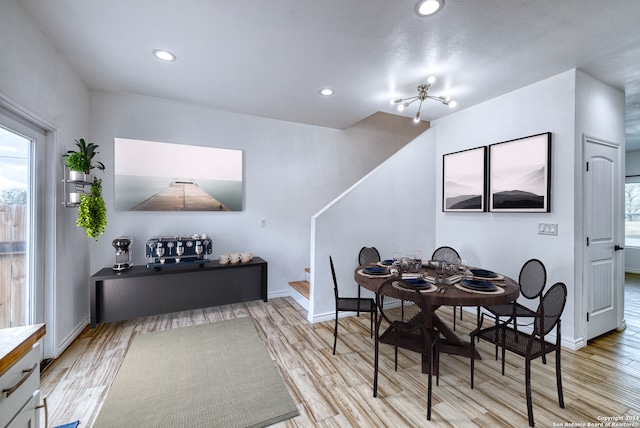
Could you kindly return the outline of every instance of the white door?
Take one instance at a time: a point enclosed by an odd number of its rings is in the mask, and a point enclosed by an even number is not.
[[[622,247],[623,242],[622,227],[622,179],[620,167],[620,146],[585,137],[585,159],[584,220],[586,234],[585,245],[585,269],[584,276],[587,319],[585,333],[586,341],[619,327],[619,315],[623,313],[622,286],[622,268],[623,264]]]

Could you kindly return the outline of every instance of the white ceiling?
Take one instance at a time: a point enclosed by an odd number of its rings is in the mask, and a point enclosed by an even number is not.
[[[627,145],[640,150],[640,0],[446,0],[444,10],[429,18],[419,18],[414,12],[415,0],[107,0],[16,0],[91,89],[144,95],[187,102],[229,111],[335,128],[345,128],[378,111],[395,112],[388,101],[391,96],[412,96],[430,73],[438,77],[428,94],[447,94],[457,101],[459,110],[576,67],[626,93]],[[422,107],[422,119],[433,120],[453,112],[448,107],[428,100]],[[179,57],[174,63],[161,63],[150,52],[158,47],[170,50]],[[317,91],[328,86],[337,92],[331,97],[321,97]],[[405,114],[412,117],[416,110],[410,107]]]

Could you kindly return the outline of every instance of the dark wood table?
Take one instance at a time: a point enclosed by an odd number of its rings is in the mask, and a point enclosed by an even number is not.
[[[502,274],[503,279],[495,282],[504,289],[504,293],[496,294],[474,293],[458,289],[455,285],[441,284],[436,291],[422,293],[429,307],[431,324],[429,327],[434,328],[439,331],[442,337],[439,346],[439,352],[464,356],[470,359],[472,350],[470,342],[461,339],[435,312],[440,306],[469,306],[473,307],[505,304],[516,300],[519,295],[519,287],[516,281]],[[363,287],[375,293],[383,282],[391,277],[373,277],[361,275],[359,271],[367,266],[359,266],[354,273],[355,281]],[[437,277],[435,270],[423,267],[419,273],[426,273],[430,276]],[[425,369],[425,362],[423,357],[423,372],[429,368],[428,362]],[[476,349],[475,358],[482,359]],[[440,294],[440,288],[445,288],[445,292]]]

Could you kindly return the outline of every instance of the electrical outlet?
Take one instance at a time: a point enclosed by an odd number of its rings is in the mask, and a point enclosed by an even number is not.
[[[266,227],[266,218],[261,218],[260,221],[260,227]]]

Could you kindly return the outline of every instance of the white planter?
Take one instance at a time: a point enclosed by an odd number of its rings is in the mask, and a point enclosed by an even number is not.
[[[69,193],[69,203],[75,204],[80,203],[81,195],[84,193],[78,192],[73,192]]]
[[[94,175],[92,174],[83,174],[84,177],[83,180],[88,183],[92,184],[94,181]]]
[[[69,174],[69,181],[84,181],[85,179],[85,175],[83,172],[77,171],[71,171],[70,169]]]

